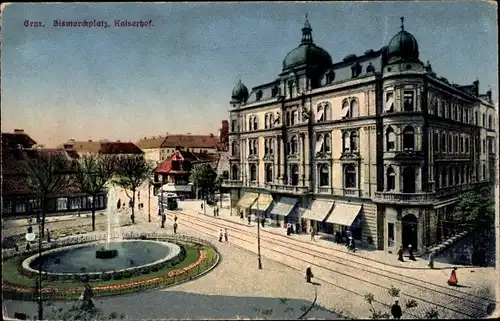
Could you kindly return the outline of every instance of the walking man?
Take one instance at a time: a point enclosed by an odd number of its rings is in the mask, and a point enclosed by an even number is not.
[[[161,223],[161,228],[164,228],[166,220],[166,215],[164,214],[162,214]]]
[[[227,228],[225,228],[224,235],[225,241],[228,242],[228,233]]]
[[[217,209],[218,208],[214,207],[213,212],[214,217],[218,216],[217,215]]]
[[[391,309],[391,313],[395,320],[396,319],[400,319],[402,315],[402,310],[400,305],[399,304],[398,300],[397,299],[393,305],[392,305]]]
[[[51,235],[49,230],[48,228],[46,232],[47,236],[47,242],[50,243],[51,241]]]
[[[315,241],[315,232],[314,228],[311,227],[310,231],[311,241]]]
[[[223,233],[222,229],[220,229],[219,234],[219,242],[222,242],[223,237]]]
[[[404,251],[403,250],[403,246],[400,246],[400,247],[397,253],[398,257],[398,260],[402,262],[404,262],[403,255]]]
[[[248,214],[248,225],[251,225],[251,214]]]
[[[306,270],[306,281],[307,283],[311,283],[311,280],[314,276],[311,269],[311,266],[308,266]]]
[[[178,219],[176,214],[174,217],[174,222],[177,222],[177,218]]]
[[[176,234],[178,225],[177,225],[176,221],[173,226],[174,232],[174,234]]]
[[[434,268],[434,252],[432,252],[429,254],[429,258],[428,267],[432,269]]]
[[[412,245],[410,243],[409,246],[409,250],[408,248],[409,254],[409,259],[413,261],[417,261],[416,260],[413,253]]]

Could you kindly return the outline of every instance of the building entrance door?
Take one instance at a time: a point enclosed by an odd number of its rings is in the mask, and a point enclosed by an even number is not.
[[[403,217],[402,224],[402,231],[403,249],[407,249],[409,244],[411,244],[414,251],[418,250],[418,221],[416,216],[412,214],[408,214]]]

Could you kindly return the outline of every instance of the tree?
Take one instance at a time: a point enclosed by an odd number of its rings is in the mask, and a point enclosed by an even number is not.
[[[135,223],[135,217],[134,213],[135,203],[135,197],[137,189],[146,181],[149,180],[154,168],[152,163],[146,160],[143,155],[122,155],[117,158],[117,169],[114,181],[116,184],[124,189],[127,196],[132,202],[132,208],[131,219],[132,223]],[[132,197],[127,193],[128,189],[132,192]]]
[[[453,216],[454,220],[463,228],[472,232],[472,258],[473,264],[480,264],[484,263],[485,244],[489,241],[485,240],[487,233],[493,229],[495,218],[495,213],[494,208],[495,202],[492,188],[484,187],[466,193],[461,197],[459,201],[455,206]]]
[[[209,164],[204,163],[200,164],[195,164],[191,170],[190,177],[190,182],[194,184],[196,187],[201,188],[203,196],[206,200],[207,193],[213,193],[216,187],[216,182],[217,174],[213,168]]]
[[[92,230],[95,231],[95,208],[97,195],[102,192],[106,184],[112,179],[116,172],[117,167],[116,164],[116,156],[112,155],[95,155],[85,155],[77,161],[77,170],[75,176],[76,182],[80,191],[92,197]]]
[[[364,296],[365,301],[370,304],[371,319],[390,319],[391,315],[387,312],[382,312],[381,310],[377,310],[374,305],[375,299],[373,293],[365,293]],[[417,301],[413,299],[409,299],[402,303],[402,314],[403,314],[410,309],[416,308],[418,305]],[[388,290],[389,295],[394,299],[399,298],[400,296],[400,290],[392,286]],[[435,310],[431,310],[433,317],[434,315],[439,316]],[[425,318],[428,318],[427,311]]]
[[[52,307],[52,311],[47,318],[47,320],[77,321],[109,320],[122,320],[126,318],[124,314],[119,315],[116,313],[111,313],[107,316],[105,316],[102,310],[95,307],[96,306],[89,307],[85,307],[76,303],[66,311],[62,308],[57,308],[52,304],[48,305]]]
[[[58,195],[68,188],[74,186],[74,169],[72,166],[72,161],[68,155],[63,151],[57,151],[38,149],[34,149],[25,151],[27,156],[23,165],[23,169],[26,175],[26,183],[29,189],[40,202],[40,212],[41,225],[40,238],[44,237],[46,213],[49,199]]]

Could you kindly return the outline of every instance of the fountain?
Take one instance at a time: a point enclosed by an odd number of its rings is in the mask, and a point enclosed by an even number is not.
[[[117,202],[116,191],[115,187],[111,187],[108,192],[107,211],[108,229],[106,246],[96,251],[95,256],[98,259],[110,259],[116,257],[118,254],[118,248],[110,249],[110,245],[112,238],[118,241],[122,239],[120,223],[119,219],[119,215],[117,207]]]

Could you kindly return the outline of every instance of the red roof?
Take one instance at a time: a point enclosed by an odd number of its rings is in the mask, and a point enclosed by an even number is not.
[[[168,135],[165,139],[161,145],[162,148],[173,148],[177,147],[190,148],[204,148],[208,149],[217,148],[218,144],[218,138],[213,135]]]
[[[195,153],[188,151],[177,150],[156,168],[154,172],[157,173],[167,174],[168,173],[173,174],[177,174],[188,173],[188,171],[178,170],[172,170],[172,161],[178,161],[182,162],[186,161],[194,164],[199,163],[216,162],[219,158],[218,154],[200,153]]]
[[[101,147],[99,151],[99,153],[104,154],[143,154],[144,152],[132,142],[101,142]]]

